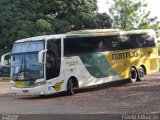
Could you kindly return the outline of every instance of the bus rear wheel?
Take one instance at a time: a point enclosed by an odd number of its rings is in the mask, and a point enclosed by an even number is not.
[[[142,67],[140,67],[138,71],[138,81],[143,81],[144,80],[145,72],[144,68]]]
[[[74,86],[73,81],[71,78],[68,80],[67,87],[67,94],[69,95],[73,95],[74,93],[74,88],[73,90]]]
[[[132,67],[130,70],[129,77],[129,81],[132,83],[136,82],[138,79],[138,74],[136,69]]]

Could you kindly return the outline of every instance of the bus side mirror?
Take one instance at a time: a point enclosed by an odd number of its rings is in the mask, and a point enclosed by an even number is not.
[[[47,51],[47,49],[43,50],[38,53],[38,63],[43,64],[44,64],[44,53],[48,52]]]
[[[10,63],[11,53],[7,53],[1,56],[1,66],[10,66]]]

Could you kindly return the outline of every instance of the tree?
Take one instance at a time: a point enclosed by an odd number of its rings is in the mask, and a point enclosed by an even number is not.
[[[96,16],[96,21],[97,25],[96,28],[102,29],[102,28],[106,29],[107,28],[111,28],[112,26],[112,20],[108,14],[104,13],[100,14],[101,13],[97,13]]]
[[[96,13],[97,9],[97,0],[0,0],[0,49],[1,51],[5,49],[6,47],[11,48],[14,41],[18,39],[34,36],[48,34],[64,33],[69,31],[83,29],[104,28],[110,28],[111,26],[111,21],[110,17],[106,14],[102,14]]]
[[[136,1],[130,0],[113,0],[114,2],[114,3],[109,10],[111,17],[113,20],[113,26],[114,28],[118,28],[126,30],[137,29],[147,29],[151,28],[156,30],[160,29],[160,23],[157,18],[157,17],[152,18],[152,19],[148,16],[150,16],[150,11],[146,11],[147,3],[146,5],[145,0],[134,0]]]

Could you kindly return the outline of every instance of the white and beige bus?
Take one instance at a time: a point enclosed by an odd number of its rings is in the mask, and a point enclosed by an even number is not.
[[[74,94],[74,88],[80,88],[95,85],[117,80],[128,79],[132,82],[139,81],[144,79],[144,75],[154,73],[158,71],[159,69],[158,50],[156,44],[156,38],[154,30],[140,30],[124,31],[112,29],[101,29],[97,30],[89,30],[75,31],[65,34],[51,35],[32,37],[15,41],[11,54],[11,72],[10,76],[11,80],[11,88],[12,92],[18,95],[46,95],[64,91],[67,91],[70,95]],[[5,64],[5,55],[3,55],[1,59],[4,66]]]

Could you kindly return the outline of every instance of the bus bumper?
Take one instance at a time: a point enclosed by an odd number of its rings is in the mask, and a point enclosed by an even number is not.
[[[48,92],[47,85],[41,85],[43,86],[38,86],[31,88],[21,88],[11,87],[11,90],[13,94],[18,95],[24,95],[28,96],[37,95],[48,95],[49,93]]]

